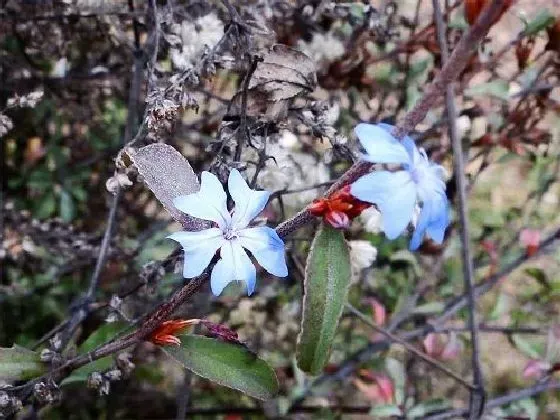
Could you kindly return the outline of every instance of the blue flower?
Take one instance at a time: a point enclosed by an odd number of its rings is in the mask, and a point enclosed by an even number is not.
[[[367,124],[359,124],[354,130],[366,152],[362,159],[373,163],[402,164],[402,170],[393,171],[376,171],[363,176],[351,185],[351,194],[360,200],[376,204],[383,217],[383,229],[388,239],[394,239],[402,233],[412,219],[416,204],[421,202],[422,208],[410,244],[410,249],[415,250],[420,246],[425,233],[437,243],[442,243],[445,230],[449,223],[448,212],[448,202],[445,192],[445,184],[443,180],[446,172],[442,166],[429,162],[425,150],[417,148],[409,136],[400,141],[391,134],[393,126],[386,124],[371,125]]]
[[[219,248],[221,257],[213,269],[211,275],[211,288],[214,295],[219,295],[232,280],[245,281],[249,296],[254,292],[256,280],[256,270],[245,250],[248,250],[265,270],[274,275],[284,277],[288,275],[284,252],[284,243],[275,230],[268,227],[248,227],[249,223],[263,210],[270,196],[269,192],[251,190],[238,171],[234,169],[230,173],[228,181],[229,192],[236,205],[231,215],[227,208],[227,196],[217,177],[207,171],[201,174],[201,189],[196,193],[175,198],[173,202],[177,209],[194,217],[214,222],[216,227],[194,232],[184,231],[174,233],[168,237],[180,243],[185,251],[183,277],[190,278],[200,275],[210,262]]]

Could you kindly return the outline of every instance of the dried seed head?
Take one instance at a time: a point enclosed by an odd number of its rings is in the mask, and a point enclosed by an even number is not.
[[[6,392],[2,391],[0,391],[0,408],[4,408],[11,404],[11,400],[9,396]]]
[[[53,350],[58,352],[61,350],[62,344],[62,339],[60,334],[55,334],[55,336],[49,340],[51,347]]]
[[[43,404],[52,404],[57,399],[59,391],[57,386],[53,383],[47,385],[47,384],[43,382],[35,383],[33,390],[33,394],[38,403]]]
[[[105,373],[105,378],[112,382],[120,380],[122,377],[122,372],[118,369],[114,369]]]
[[[126,352],[122,352],[124,353],[121,353],[117,356],[116,361],[117,366],[125,376],[128,376],[132,371],[135,367],[135,365],[131,360],[131,354]]]
[[[53,361],[58,354],[58,353],[50,349],[46,348],[41,351],[40,356],[40,360],[43,362],[48,363]]]
[[[108,395],[110,391],[110,381],[106,379],[104,379],[100,387],[99,388],[99,395],[101,396]]]
[[[103,380],[104,380],[102,375],[98,372],[93,372],[88,375],[87,383],[87,387],[92,389],[96,389],[100,387],[102,384]]]

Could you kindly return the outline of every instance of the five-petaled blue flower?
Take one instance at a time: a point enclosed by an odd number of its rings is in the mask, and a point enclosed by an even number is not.
[[[449,223],[448,214],[448,205],[443,178],[446,172],[442,166],[429,162],[424,150],[417,148],[409,136],[400,141],[391,134],[393,126],[386,124],[371,125],[361,123],[354,130],[366,152],[362,159],[373,163],[401,164],[403,169],[395,171],[376,171],[363,176],[351,185],[351,194],[360,200],[376,204],[382,215],[384,232],[389,239],[394,239],[402,233],[412,219],[417,202],[423,205],[410,244],[410,249],[415,250],[420,246],[425,232],[437,243],[442,243],[445,230]]]
[[[256,270],[244,248],[248,250],[265,270],[278,277],[284,277],[288,274],[285,258],[283,241],[274,230],[268,227],[248,227],[249,223],[263,210],[270,196],[270,192],[251,190],[239,172],[234,169],[229,173],[228,190],[236,206],[231,214],[227,208],[227,196],[217,177],[208,172],[202,172],[200,190],[196,193],[175,198],[173,202],[177,209],[194,217],[214,222],[217,226],[205,230],[192,232],[184,231],[174,233],[168,237],[179,242],[185,251],[183,277],[190,278],[200,275],[210,262],[218,249],[220,249],[220,258],[211,272],[211,288],[214,295],[219,295],[230,282],[236,280],[246,282],[249,296],[254,292],[256,280]]]

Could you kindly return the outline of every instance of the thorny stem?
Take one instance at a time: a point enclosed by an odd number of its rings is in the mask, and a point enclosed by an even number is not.
[[[476,319],[476,302],[474,290],[474,273],[472,257],[469,239],[469,224],[467,204],[466,181],[464,165],[464,158],[461,140],[457,132],[456,121],[457,114],[454,99],[453,84],[449,83],[445,88],[445,96],[449,133],[452,145],[456,183],[458,193],[459,227],[461,243],[461,252],[465,289],[468,299],[468,322],[472,344],[471,359],[475,389],[471,390],[469,406],[469,419],[479,418],[484,411],[485,393],[484,382],[480,359],[480,346],[478,326]],[[449,57],[446,36],[446,30],[442,15],[440,0],[433,0],[433,5],[436,24],[438,42],[441,50],[442,64],[448,62]]]

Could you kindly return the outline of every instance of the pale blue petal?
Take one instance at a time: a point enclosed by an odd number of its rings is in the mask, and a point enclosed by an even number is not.
[[[354,131],[367,153],[364,157],[367,161],[377,163],[410,164],[410,158],[405,147],[389,132],[385,129],[377,125],[367,124],[361,123],[356,126]]]
[[[269,200],[270,193],[266,191],[258,191],[250,189],[238,170],[234,169],[229,173],[228,185],[228,189],[231,196],[235,203],[235,207],[232,219],[232,226],[237,229],[244,229],[264,208]]]
[[[408,162],[414,166],[418,162],[421,157],[417,147],[411,137],[406,136],[401,140],[400,140],[403,145],[408,153],[410,162]],[[378,126],[379,126],[391,134],[396,127],[392,125],[384,123],[379,123]]]
[[[200,275],[210,262],[213,257],[224,241],[223,235],[221,230],[217,228],[212,228],[207,230],[192,232],[182,231],[171,234],[167,237],[180,243],[184,250],[184,261],[183,276],[186,278],[192,278]]]
[[[445,231],[449,224],[449,204],[447,199],[444,195],[443,197],[440,196],[435,202],[433,212],[434,214],[427,228],[426,232],[436,243],[440,244],[443,242]]]
[[[416,250],[421,244],[423,240],[425,232],[429,223],[431,216],[432,209],[431,202],[425,202],[422,208],[413,234],[411,240],[409,244],[409,249],[412,251]]]
[[[441,244],[443,240],[445,231],[449,223],[448,214],[448,204],[445,195],[437,194],[431,199],[424,202],[422,208],[414,233],[410,242],[410,250],[416,250],[421,244],[425,233],[438,244]]]
[[[221,229],[224,230],[231,225],[231,217],[227,209],[227,196],[221,184],[216,176],[208,172],[204,171],[201,175],[201,185],[200,190],[196,193],[177,197],[172,201],[176,208],[189,215],[200,219],[216,222]]]
[[[390,239],[394,239],[400,235],[411,221],[417,196],[416,187],[408,171],[399,171],[395,172],[379,171],[365,175],[351,185],[351,194],[360,200],[376,204],[382,215],[383,225],[383,229],[386,235]]]
[[[230,282],[235,280],[240,281],[245,281],[247,286],[248,295],[252,294],[255,288],[256,280],[256,270],[250,259],[237,240],[229,240],[224,243],[220,251],[220,259],[213,269],[211,276],[211,285],[212,293],[217,296],[221,294],[223,290]]]
[[[443,177],[445,174],[445,170],[442,166],[430,163],[426,160],[422,160],[415,168],[415,170],[418,175],[418,194],[420,201],[425,201],[433,199],[434,196],[445,195],[446,186]]]
[[[280,277],[286,277],[288,274],[285,258],[285,248],[284,243],[275,230],[268,227],[256,227],[240,230],[238,236],[238,240],[243,247],[249,250],[262,267],[271,274]]]

